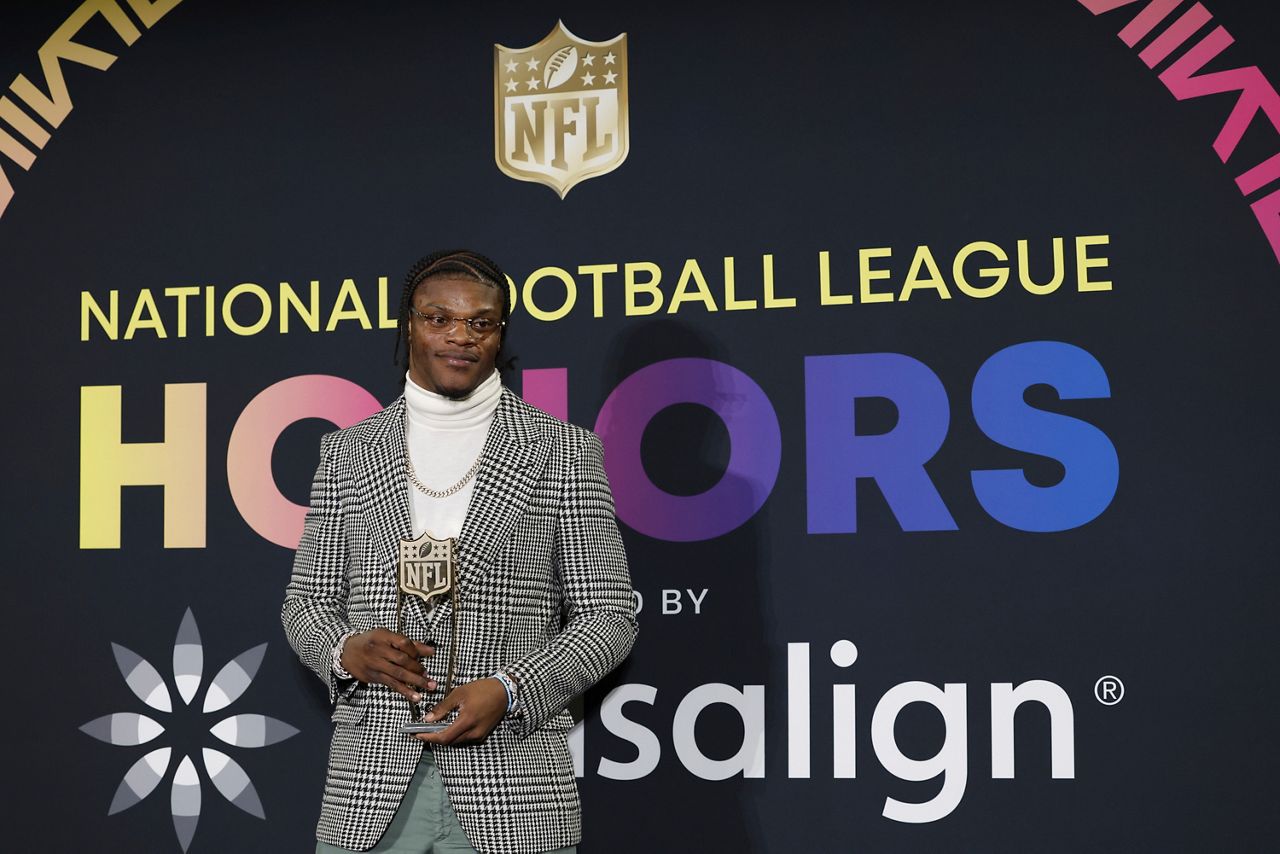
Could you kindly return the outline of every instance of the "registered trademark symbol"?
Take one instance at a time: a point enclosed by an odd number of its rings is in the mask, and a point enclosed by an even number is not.
[[[1124,684],[1118,677],[1108,675],[1099,678],[1095,684],[1094,693],[1097,700],[1104,705],[1111,706],[1118,704],[1123,699],[1125,691]]]

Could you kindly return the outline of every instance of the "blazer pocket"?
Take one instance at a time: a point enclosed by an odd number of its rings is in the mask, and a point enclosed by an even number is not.
[[[336,705],[331,716],[331,721],[337,724],[357,725],[365,718],[365,707],[363,703],[354,703],[344,700],[339,700]]]
[[[572,728],[574,724],[573,718],[570,712],[566,709],[550,719],[539,728],[545,730],[553,732],[566,732]]]

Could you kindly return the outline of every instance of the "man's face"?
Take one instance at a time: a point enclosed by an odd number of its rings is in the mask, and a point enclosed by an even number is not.
[[[465,398],[493,372],[503,333],[501,328],[482,339],[470,331],[468,325],[460,320],[442,331],[432,330],[421,316],[411,315],[409,341],[410,364],[409,373],[412,380],[422,388],[455,399]],[[418,286],[410,303],[420,315],[441,315],[454,318],[489,318],[496,322],[501,320],[501,295],[497,289],[473,280],[444,276],[429,279]]]

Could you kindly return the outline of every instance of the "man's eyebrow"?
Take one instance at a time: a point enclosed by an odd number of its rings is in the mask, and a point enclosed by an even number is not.
[[[433,308],[446,313],[450,310],[446,307],[433,303],[428,303],[423,306],[423,308]],[[496,312],[500,312],[500,307],[489,307],[478,310],[480,314]]]

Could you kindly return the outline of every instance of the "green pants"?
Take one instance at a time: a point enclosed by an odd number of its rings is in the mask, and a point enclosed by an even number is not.
[[[383,836],[375,846],[369,850],[370,854],[476,854],[476,850],[470,845],[451,805],[429,748],[425,750],[398,810]],[[318,841],[316,849],[317,854],[349,854],[348,850]],[[568,847],[547,854],[575,854],[576,848]]]

